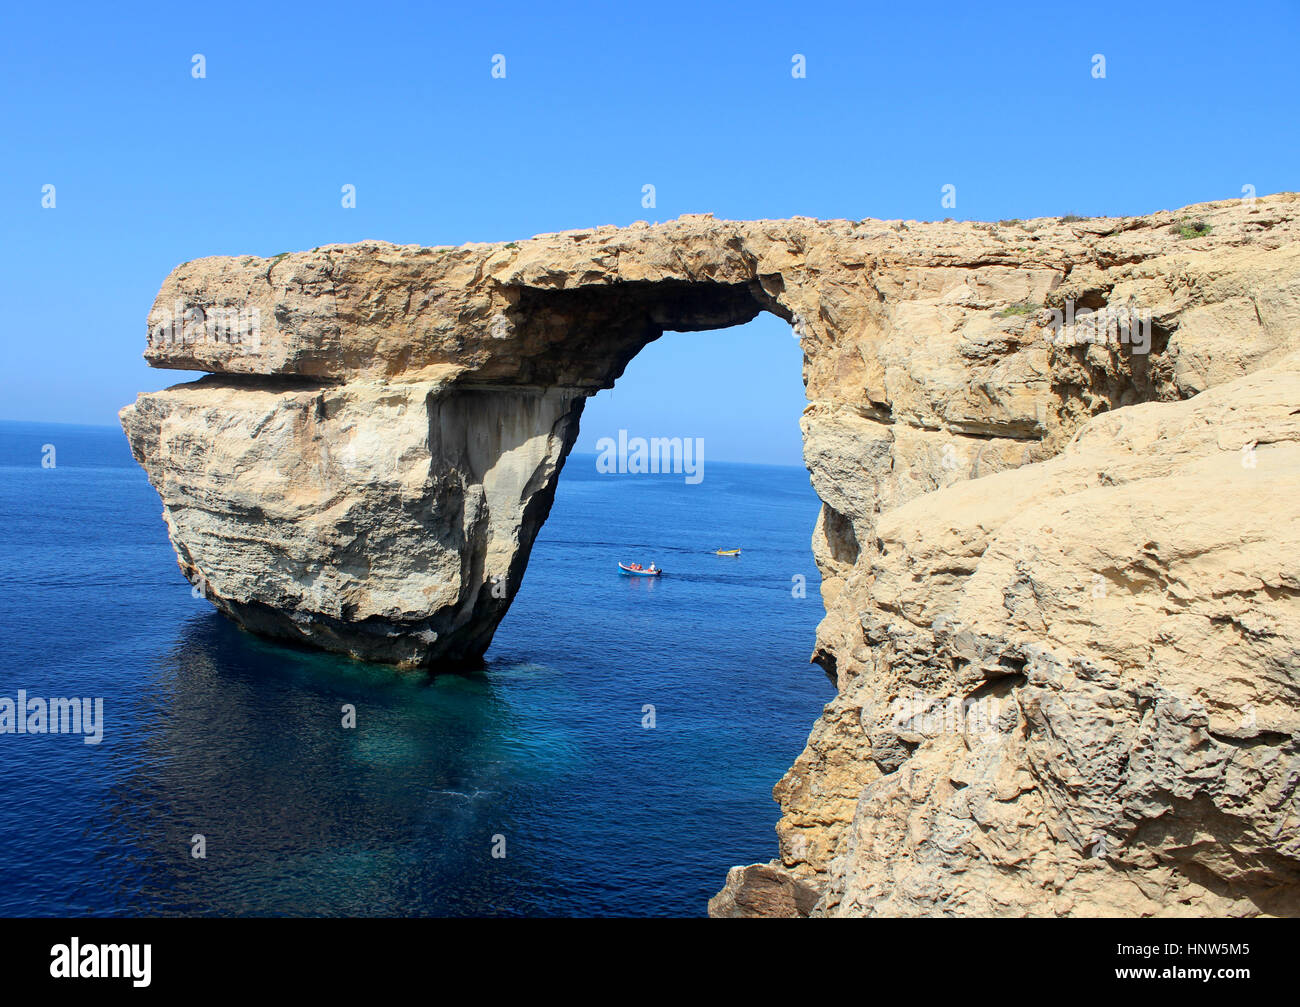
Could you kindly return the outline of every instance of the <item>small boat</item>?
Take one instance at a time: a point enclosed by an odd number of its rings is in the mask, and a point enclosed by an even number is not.
[[[663,571],[657,568],[651,569],[642,568],[639,564],[625,564],[620,562],[618,565],[621,573],[628,576],[659,577]]]
[[[716,550],[715,554],[719,556],[737,556],[741,555],[741,549],[735,549],[721,550],[723,549]]]

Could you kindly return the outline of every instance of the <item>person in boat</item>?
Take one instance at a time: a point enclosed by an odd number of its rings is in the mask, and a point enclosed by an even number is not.
[[[653,560],[648,569],[652,573],[656,572],[656,566]]]

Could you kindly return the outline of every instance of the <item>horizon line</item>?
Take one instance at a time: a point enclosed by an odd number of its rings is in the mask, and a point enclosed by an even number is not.
[[[0,417],[0,424],[9,424],[35,426],[57,426],[95,430],[114,431],[125,437],[125,433],[119,425],[111,424],[76,423],[77,422],[50,420],[26,420]],[[724,458],[714,459],[713,464],[743,465],[761,467],[790,468],[808,471],[806,464],[796,464],[777,462],[746,461]],[[600,453],[592,451],[579,451],[575,449],[570,451],[567,457],[598,457]]]

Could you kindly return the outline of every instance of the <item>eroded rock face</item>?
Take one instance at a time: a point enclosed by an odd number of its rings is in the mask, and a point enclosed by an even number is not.
[[[807,918],[818,903],[820,892],[778,865],[766,864],[754,864],[734,867],[729,871],[724,889],[709,900],[708,915],[715,918]]]
[[[505,391],[440,381],[317,383],[279,388],[207,379],[141,398],[121,414],[135,452],[165,500],[164,516],[182,569],[219,609],[253,631],[348,653],[358,658],[410,665],[471,663],[482,655],[520,580],[536,533],[549,512],[559,471],[576,435],[584,397],[571,391],[527,387]]]
[[[1300,335],[1300,199],[1289,194],[1132,218],[979,223],[715,220],[708,216],[449,249],[364,243],[280,256],[201,259],[174,270],[150,313],[147,358],[154,366],[212,371],[203,381],[143,396],[121,414],[132,448],[158,490],[182,568],[221,610],[253,629],[364,657],[422,666],[478,659],[519,583],[588,395],[611,385],[637,351],[664,332],[736,325],[767,309],[790,322],[804,352],[806,463],[824,505],[813,538],[826,609],[814,653],[840,690],[775,793],[783,808],[778,862],[736,878],[726,905],[768,905],[772,892],[821,892],[815,913],[1291,912],[1295,841],[1295,575],[1289,471]],[[969,729],[928,731],[934,707],[951,702],[997,713],[972,745]]]
[[[881,516],[877,548],[858,615],[867,667],[845,684],[835,703],[852,711],[870,778],[852,806],[852,820],[827,865],[827,891],[816,912],[834,915],[1227,915],[1300,913],[1300,650],[1300,355],[1177,404],[1138,404],[1100,416],[1083,427],[1062,453],[1049,461],[942,488]],[[805,788],[797,766],[784,785]]]

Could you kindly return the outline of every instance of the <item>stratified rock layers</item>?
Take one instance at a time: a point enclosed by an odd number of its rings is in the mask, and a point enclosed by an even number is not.
[[[588,395],[613,383],[631,358],[661,333],[733,326],[766,309],[791,322],[805,354],[805,459],[823,506],[812,540],[826,609],[814,654],[839,687],[794,766],[778,784],[780,857],[735,871],[709,909],[717,915],[1294,914],[1300,869],[1297,495],[1300,483],[1300,198],[1287,194],[1133,218],[977,223],[682,220],[441,249],[366,243],[281,256],[201,259],[169,276],[151,313],[147,359],[155,366],[212,371],[207,379],[141,397],[121,415],[134,452],[158,490],[181,567],[221,610],[253,630],[367,658],[419,666],[476,661],[485,650],[519,583]]]

